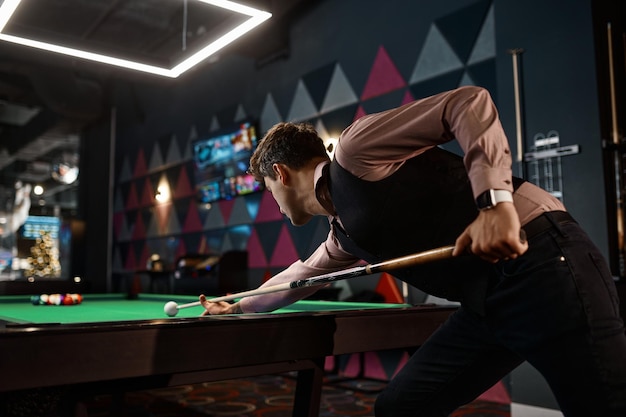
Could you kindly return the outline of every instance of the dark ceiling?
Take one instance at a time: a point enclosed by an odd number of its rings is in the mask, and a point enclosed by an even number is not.
[[[70,186],[56,182],[50,177],[54,163],[80,153],[81,131],[87,126],[103,117],[107,109],[107,83],[115,79],[146,77],[158,77],[11,43],[0,40],[0,189],[0,199],[10,195],[16,181],[32,184],[45,184],[47,189],[41,204],[73,208],[76,204],[75,184]],[[168,68],[210,41],[241,23],[247,17],[193,0],[23,0],[2,33],[10,35],[25,37],[78,49],[87,49],[97,53]],[[239,0],[244,4],[273,13],[273,17],[221,52],[244,54],[260,62],[288,50],[289,22],[319,0]],[[10,209],[11,201],[0,201],[0,211]],[[211,65],[208,60],[198,66]]]

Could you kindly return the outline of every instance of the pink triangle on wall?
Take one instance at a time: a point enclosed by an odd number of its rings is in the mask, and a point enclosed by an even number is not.
[[[252,232],[248,240],[246,249],[248,252],[248,263],[250,268],[256,268],[267,267],[268,263],[257,233],[257,231],[253,228]]]
[[[234,200],[223,200],[218,203],[218,205],[221,213],[225,223],[228,224],[234,205]]]
[[[393,377],[402,369],[407,362],[409,358],[409,354],[406,352],[404,352],[392,376]]]
[[[126,201],[126,207],[125,205],[126,210],[129,210],[137,208],[139,204],[138,203],[137,191],[135,181],[131,182],[128,194]]]
[[[125,269],[130,270],[135,270],[136,268],[136,264],[137,264],[132,245],[129,245],[128,250],[128,255],[126,259],[125,268]]]
[[[113,214],[113,221],[114,235],[116,239],[118,239],[120,234],[121,228],[123,223],[124,213],[120,212],[117,212]]]
[[[150,256],[147,244],[144,243],[143,249],[138,264],[138,269],[148,268],[147,267],[147,262]]]
[[[357,109],[355,116],[353,121],[355,121],[364,116],[367,115],[367,114],[361,105]]]
[[[133,177],[137,177],[145,175],[147,171],[147,167],[146,162],[144,151],[143,149],[140,149],[137,156],[133,173]]]
[[[182,256],[187,254],[187,249],[185,244],[183,240],[181,239],[180,238],[179,243],[176,252],[175,257],[178,258]]]
[[[269,265],[273,267],[279,267],[288,266],[299,259],[297,252],[294,246],[293,241],[289,233],[287,226],[283,224],[274,249],[274,252]]]
[[[141,205],[144,206],[148,206],[152,205],[154,201],[154,197],[155,193],[150,180],[147,177],[144,182],[144,186],[141,201]]]
[[[190,184],[189,178],[187,174],[187,171],[184,166],[182,166],[178,178],[176,188],[174,191],[175,197],[178,198],[189,196],[195,194]]]
[[[280,212],[279,208],[276,202],[269,191],[264,191],[260,204],[257,216],[256,215],[255,223],[269,221],[282,220],[283,216]]]
[[[326,358],[325,356],[324,369],[325,371],[330,372],[334,370],[336,362],[336,360],[334,356],[327,356]]]
[[[401,103],[401,105],[407,104],[416,100],[408,89],[405,93],[405,94]]]
[[[193,200],[189,205],[188,211],[185,220],[182,231],[185,233],[200,231],[202,230],[202,224],[198,212],[197,206]]]
[[[367,352],[363,354],[365,355],[365,360],[364,360],[366,367],[364,370],[364,374],[366,377],[378,379],[383,380],[388,380],[388,376],[381,362],[379,355],[375,352]]]
[[[381,363],[378,355],[374,352],[364,352],[365,358],[362,364],[360,360],[359,354],[352,354],[349,359],[342,373],[347,376],[358,376],[362,373],[365,377],[383,380],[388,380],[388,377]],[[366,368],[361,369],[361,365]]]
[[[391,59],[384,47],[380,46],[378,52],[361,96],[361,100],[366,100],[398,89],[406,86],[406,82],[401,75],[396,66]]]

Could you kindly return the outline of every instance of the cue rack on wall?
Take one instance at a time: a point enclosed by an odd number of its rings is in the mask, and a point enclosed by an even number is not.
[[[621,281],[626,281],[626,238],[625,234],[626,220],[626,138],[625,134],[626,120],[626,8],[621,0],[613,0],[594,7],[594,18],[598,89],[606,195],[607,218],[609,242],[609,260],[613,275]]]

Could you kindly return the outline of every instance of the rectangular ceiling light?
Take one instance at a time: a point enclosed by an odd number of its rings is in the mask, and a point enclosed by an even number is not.
[[[219,38],[212,40],[193,54],[170,68],[157,66],[78,49],[5,33],[5,28],[14,14],[22,0],[5,0],[0,6],[0,40],[89,60],[163,76],[175,78],[231,43],[271,17],[271,13],[260,10],[228,0],[192,0],[224,9],[250,17]]]

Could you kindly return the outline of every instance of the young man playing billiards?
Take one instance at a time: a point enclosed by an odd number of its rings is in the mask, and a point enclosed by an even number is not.
[[[372,263],[455,243],[452,259],[399,270],[394,275],[429,294],[461,302],[461,307],[415,354],[378,397],[375,408],[377,417],[444,416],[478,396],[526,360],[542,373],[550,385],[565,416],[626,416],[626,338],[613,279],[601,253],[567,212],[561,202],[539,188],[512,175],[509,145],[488,91],[477,87],[463,87],[357,120],[342,133],[331,162],[317,133],[307,124],[278,123],[265,135],[251,159],[250,171],[272,194],[282,211],[295,226],[307,223],[315,215],[327,216],[331,225],[329,236],[306,261],[298,261],[266,282],[263,286],[292,281],[353,266],[361,260]],[[245,298],[234,304],[200,299],[208,315],[268,311],[284,306],[315,292],[315,287]],[[463,159],[445,151],[437,145],[456,139],[465,153]],[[526,240],[520,240],[521,229],[525,231]]]

